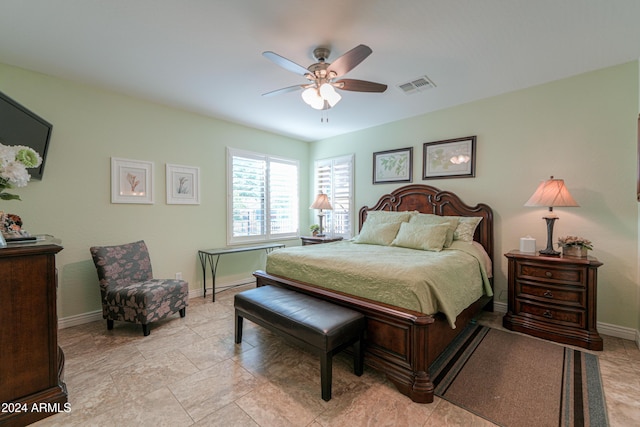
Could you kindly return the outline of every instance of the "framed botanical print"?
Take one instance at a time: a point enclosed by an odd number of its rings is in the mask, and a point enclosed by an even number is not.
[[[460,138],[431,142],[423,144],[423,180],[447,178],[475,177],[475,158],[476,136],[470,136],[468,137]]]
[[[166,164],[166,190],[167,204],[200,204],[200,179],[199,174],[201,170],[197,167],[170,164]]]
[[[408,182],[412,182],[413,173],[412,166],[412,158],[413,146],[407,148],[377,152],[373,153],[373,184]]]

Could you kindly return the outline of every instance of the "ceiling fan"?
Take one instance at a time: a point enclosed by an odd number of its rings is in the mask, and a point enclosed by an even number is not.
[[[371,54],[372,50],[367,46],[361,44],[347,52],[331,63],[325,62],[330,54],[330,49],[325,47],[319,47],[314,50],[313,54],[317,62],[306,68],[271,51],[263,52],[263,56],[281,67],[307,78],[310,83],[286,87],[263,94],[263,96],[271,96],[303,89],[302,97],[305,102],[313,108],[320,110],[326,110],[336,105],[342,96],[334,89],[361,92],[371,92],[382,93],[387,89],[387,85],[368,81],[352,79],[344,79],[336,80],[353,69]]]

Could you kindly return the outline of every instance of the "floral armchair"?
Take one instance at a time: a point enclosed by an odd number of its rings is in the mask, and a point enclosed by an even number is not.
[[[181,317],[185,316],[188,303],[188,283],[182,280],[164,279],[153,279],[151,264],[147,247],[143,240],[135,242],[116,246],[91,247],[90,251],[97,270],[101,293],[103,318],[107,320],[107,330],[113,329],[114,320],[138,323],[142,325],[144,337],[150,334],[149,324],[179,311]]]

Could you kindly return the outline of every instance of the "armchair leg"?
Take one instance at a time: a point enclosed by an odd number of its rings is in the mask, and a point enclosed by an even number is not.
[[[107,328],[108,330],[112,330],[114,326],[114,321],[111,319],[107,319]]]
[[[182,318],[184,318],[186,315],[186,308],[186,307],[179,310],[180,316]]]
[[[148,336],[150,333],[150,329],[148,324],[142,324],[143,334],[144,336]]]

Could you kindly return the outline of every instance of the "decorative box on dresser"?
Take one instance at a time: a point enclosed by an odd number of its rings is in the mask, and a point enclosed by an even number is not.
[[[0,403],[2,407],[0,414],[0,426],[23,426],[67,409],[67,391],[63,379],[64,355],[57,342],[57,329],[56,292],[57,284],[55,256],[62,248],[56,240],[49,239],[41,242],[9,245],[0,249]]]
[[[504,255],[508,258],[508,311],[503,320],[504,327],[511,330],[525,333],[564,344],[577,346],[592,350],[602,350],[603,342],[596,328],[597,284],[597,269],[603,264],[592,257],[543,256],[514,250]]]

